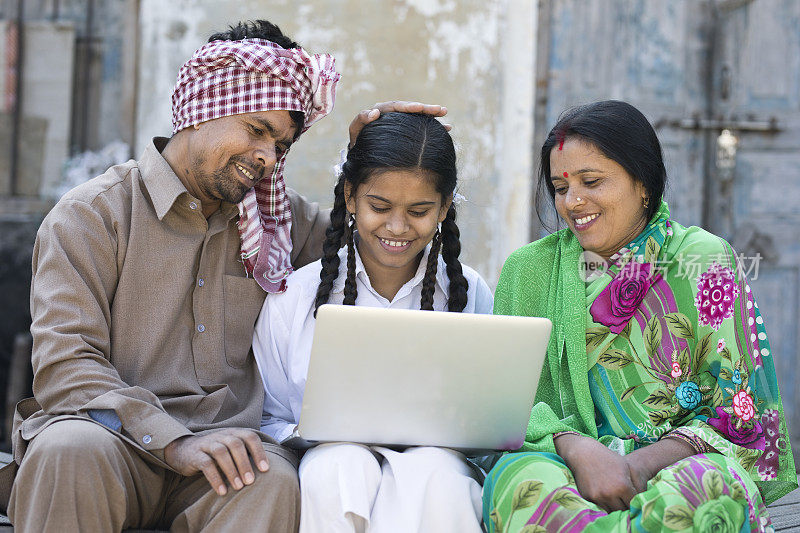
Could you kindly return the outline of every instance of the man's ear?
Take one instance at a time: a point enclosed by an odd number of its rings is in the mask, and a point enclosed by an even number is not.
[[[349,213],[356,213],[356,208],[355,210],[356,204],[355,199],[352,193],[353,193],[351,182],[345,181],[344,186],[344,195],[347,209]]]
[[[449,195],[445,200],[440,210],[438,220],[439,223],[443,222],[446,217],[450,207],[452,205],[453,195]]]

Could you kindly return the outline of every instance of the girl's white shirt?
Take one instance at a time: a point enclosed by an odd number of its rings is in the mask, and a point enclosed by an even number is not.
[[[253,341],[253,349],[265,390],[265,399],[260,430],[280,442],[291,436],[299,419],[306,380],[315,325],[314,304],[320,279],[321,261],[317,261],[298,270],[288,277],[286,292],[268,295],[256,324]],[[357,296],[356,305],[363,306],[404,309],[419,309],[423,282],[430,245],[426,249],[414,277],[399,289],[391,302],[373,290],[359,254],[356,250],[356,272]],[[464,313],[492,314],[493,302],[492,291],[476,271],[462,263],[463,274],[468,282],[467,302]],[[435,311],[446,311],[449,281],[444,260],[439,256],[433,307]],[[338,277],[334,283],[328,303],[341,304],[344,298],[343,293],[346,275],[346,247],[339,251],[340,264]],[[387,336],[396,341],[398,333],[387,330]],[[358,334],[355,324],[352,331],[343,335]]]

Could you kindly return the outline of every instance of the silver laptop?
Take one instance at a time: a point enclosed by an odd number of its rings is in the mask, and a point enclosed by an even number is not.
[[[401,447],[415,445],[450,447],[472,453],[490,450],[511,450],[519,448],[523,442],[552,326],[549,319],[333,305],[324,305],[318,310],[306,385],[299,422],[295,435],[284,444],[300,448],[327,441],[345,441]]]

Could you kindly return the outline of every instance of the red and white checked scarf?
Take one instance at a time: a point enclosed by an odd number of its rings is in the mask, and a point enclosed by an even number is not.
[[[270,110],[302,111],[305,115],[303,132],[333,109],[335,88],[340,76],[335,69],[335,59],[329,54],[310,55],[301,48],[285,49],[270,41],[261,39],[246,39],[237,41],[214,41],[203,46],[181,67],[172,97],[173,133],[202,122],[230,115]],[[291,211],[283,178],[283,171],[287,150],[277,163],[270,179],[264,179],[248,192],[238,207],[240,215],[238,225],[241,241],[241,256],[247,272],[252,273],[261,287],[269,293],[285,291],[285,279],[291,272]]]

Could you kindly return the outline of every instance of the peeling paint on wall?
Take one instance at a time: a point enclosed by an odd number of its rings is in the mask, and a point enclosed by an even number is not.
[[[430,18],[442,15],[449,15],[453,13],[458,6],[455,0],[444,1],[434,0],[406,0],[405,4],[409,7],[415,10],[424,17]]]

